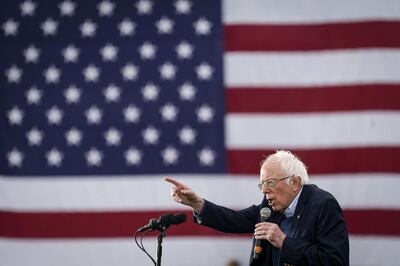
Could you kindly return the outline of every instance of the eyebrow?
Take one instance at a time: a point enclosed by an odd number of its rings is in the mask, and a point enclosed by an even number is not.
[[[274,179],[276,180],[278,178],[267,178],[269,177],[265,178],[260,180],[261,182]]]

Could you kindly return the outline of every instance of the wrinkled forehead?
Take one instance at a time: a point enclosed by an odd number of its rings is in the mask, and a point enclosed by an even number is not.
[[[270,162],[266,162],[261,166],[260,171],[260,180],[270,179],[275,178],[279,178],[283,175],[284,175],[283,171],[280,165],[281,164]]]

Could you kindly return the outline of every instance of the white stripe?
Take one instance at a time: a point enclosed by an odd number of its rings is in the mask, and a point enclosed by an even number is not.
[[[359,112],[312,113],[296,114],[228,114],[226,118],[226,127],[227,133],[226,142],[229,149],[243,148],[250,149],[254,148],[261,149],[292,148],[315,148],[338,147],[387,146],[400,146],[400,112],[390,111],[371,111]]]
[[[183,207],[172,200],[169,193],[171,185],[157,177],[125,178],[115,176],[101,178],[82,177],[75,179],[70,177],[60,178],[20,178],[4,177],[0,178],[0,210],[27,211],[98,210],[102,211],[123,210],[138,211],[175,210]],[[337,199],[343,208],[352,208],[363,209],[367,208],[388,209],[400,209],[400,195],[398,191],[400,184],[400,174],[363,174],[354,174],[311,176],[312,182],[333,194]],[[223,175],[207,176],[194,175],[190,177],[173,176],[194,189],[198,194],[218,204],[237,209],[247,207],[253,204],[258,204],[263,197],[256,187],[259,178],[255,172],[255,176],[227,176]]]
[[[329,192],[336,198],[343,209],[395,209],[400,210],[400,204],[396,202],[400,201],[400,195],[397,191],[400,184],[400,174],[375,174],[362,173],[358,174],[347,174],[325,175],[316,175],[310,177],[312,182],[321,188]]]
[[[397,255],[400,249],[400,237],[385,237],[363,236],[352,236],[350,239],[350,258],[351,266],[379,266],[398,265],[399,263]]]
[[[150,259],[140,251],[135,244],[133,238],[129,239],[86,239],[70,240],[66,239],[44,240],[20,240],[0,238],[0,264],[10,266],[41,266],[45,265],[60,266],[98,266],[121,265],[152,265]],[[246,237],[228,237],[224,238],[202,237],[195,238],[185,237],[166,237],[163,242],[162,265],[168,266],[183,265],[201,266],[208,265],[227,265],[228,260],[235,259],[242,265],[247,265],[251,246],[251,239]],[[398,265],[398,259],[395,255],[400,249],[400,238],[396,237],[391,238],[379,237],[364,237],[350,236],[350,261],[352,266],[377,266]],[[145,238],[144,244],[148,252],[154,257],[156,253],[156,238]]]
[[[400,82],[400,76],[397,70],[400,69],[400,49],[353,49],[351,50],[337,50],[310,52],[284,52],[280,53],[258,52],[229,52],[225,54],[224,61],[225,86],[233,86],[299,86],[322,85],[349,84],[388,83],[396,83]]]
[[[45,265],[60,266],[99,266],[122,265],[131,265],[135,266],[144,265],[153,265],[151,261],[136,245],[133,237],[129,239],[93,239],[87,240],[83,239],[77,240],[22,240],[0,239],[0,265],[9,266],[41,266]],[[243,266],[247,264],[251,247],[249,238],[182,238],[168,237],[163,240],[162,265],[168,266],[179,265],[191,265],[195,266],[214,265],[226,265],[231,258],[238,258]],[[156,246],[157,240],[154,238],[148,238],[144,240],[144,245],[148,252],[156,259]]]
[[[164,181],[161,176],[138,176],[132,177],[105,176],[100,178],[80,176],[76,177],[48,177],[44,178],[26,177],[22,178],[4,177],[0,178],[0,209],[7,210],[32,211],[37,210],[53,210],[57,211],[70,210],[156,210],[183,208],[172,200],[170,196],[170,189],[172,185]],[[191,175],[190,179],[178,175],[176,177],[192,185],[195,190],[202,191],[205,196],[217,200],[225,198],[225,203],[230,202],[231,206],[238,206],[249,205],[259,201],[261,196],[257,190],[256,186],[258,178],[251,180],[245,178],[239,179],[228,179],[221,176],[201,176]],[[227,189],[222,194],[220,188]]]
[[[336,22],[350,21],[371,20],[396,20],[400,19],[400,2],[397,0],[341,0],[330,1],[310,0],[294,1],[268,0],[223,0],[223,21],[227,24],[253,24],[274,23],[278,24],[299,23],[313,23]]]

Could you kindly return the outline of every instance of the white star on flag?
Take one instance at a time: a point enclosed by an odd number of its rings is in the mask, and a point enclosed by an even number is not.
[[[21,125],[24,115],[23,109],[22,111],[18,106],[14,106],[9,112],[8,110],[8,114],[9,124],[12,125]]]
[[[185,83],[181,85],[178,89],[181,101],[182,100],[187,101],[191,101],[194,99],[196,92],[196,88],[189,82],[185,82]]]
[[[186,0],[178,0],[173,4],[175,5],[176,13],[179,14],[190,14],[191,10],[192,3]]]
[[[147,83],[142,89],[141,91],[143,96],[143,99],[146,101],[153,101],[158,99],[159,92],[159,88],[155,85],[152,83]]]
[[[42,96],[42,91],[38,89],[37,88],[36,86],[32,86],[29,90],[28,89],[25,95],[27,99],[27,102],[29,105],[34,104],[38,105],[40,103]]]
[[[136,27],[136,24],[129,19],[126,18],[118,24],[118,28],[121,36],[129,36],[133,35]]]
[[[173,31],[174,22],[170,19],[167,17],[163,17],[158,21],[156,22],[156,26],[159,34],[171,34]]]
[[[101,151],[94,147],[93,146],[90,150],[85,153],[85,157],[87,162],[87,165],[90,167],[97,167],[101,166],[103,158],[103,154]]]
[[[153,2],[148,0],[141,0],[136,3],[136,7],[139,15],[150,15],[152,12],[153,6]]]
[[[215,158],[216,157],[215,152],[210,149],[211,148],[206,147],[199,151],[198,154],[197,153],[201,165],[207,166],[211,166],[214,164]]]
[[[105,88],[103,92],[106,102],[118,102],[120,98],[121,93],[121,89],[115,85],[113,84],[111,84]]]
[[[72,128],[68,130],[65,134],[65,137],[68,145],[71,146],[79,146],[81,143],[83,136],[83,135],[82,131],[78,130],[76,127],[72,127]]]
[[[63,57],[64,55],[64,60],[66,63],[73,62],[73,63],[77,62],[79,55],[79,49],[73,45],[69,45],[69,46],[62,50]]]
[[[157,129],[153,126],[148,126],[147,128],[142,131],[142,135],[145,144],[150,144],[154,145],[158,143],[160,137],[160,133],[158,129]]]
[[[214,111],[213,110],[209,105],[205,104],[198,108],[196,112],[197,113],[198,121],[201,122],[208,123],[212,121],[214,115]]]
[[[62,163],[64,156],[62,152],[56,148],[52,148],[51,150],[46,153],[46,157],[48,162],[48,165],[51,167],[60,167]]]
[[[172,164],[176,164],[178,161],[179,156],[179,152],[176,148],[172,146],[168,146],[168,147],[161,151],[161,155],[163,159],[164,164],[168,165]]]
[[[47,18],[41,25],[41,26],[43,33],[44,36],[49,36],[47,35],[53,36],[57,34],[58,24],[59,23],[51,18]]]
[[[172,80],[175,78],[177,70],[176,66],[169,62],[167,62],[161,65],[159,70],[160,72],[161,78],[167,80]]]
[[[30,63],[37,63],[40,54],[40,50],[39,49],[34,46],[36,45],[31,45],[25,49],[23,53],[25,58],[25,62]]]
[[[157,48],[155,45],[149,42],[144,42],[138,49],[138,50],[140,54],[142,59],[146,60],[147,59],[154,59]]]
[[[212,66],[207,63],[202,62],[199,66],[198,65],[195,69],[197,76],[199,80],[210,80],[213,74],[213,70]]]
[[[97,6],[99,13],[100,17],[105,16],[112,16],[114,10],[115,4],[112,2],[105,0],[104,0],[97,5]]]
[[[171,103],[168,103],[164,105],[160,108],[160,111],[162,118],[163,121],[175,121],[178,113],[178,110],[176,106]]]
[[[24,155],[22,152],[15,148],[13,148],[9,153],[8,151],[7,156],[8,162],[10,167],[21,167],[24,159]]]
[[[202,17],[195,21],[194,24],[195,31],[197,35],[209,35],[211,32],[212,23],[206,19]]]
[[[125,155],[126,164],[130,166],[134,166],[140,165],[142,158],[143,154],[141,151],[134,147],[131,147],[125,152],[124,157]]]
[[[29,0],[25,1],[20,4],[21,14],[23,16],[27,15],[28,16],[32,16],[34,15],[37,4],[36,3]]]
[[[6,74],[9,83],[19,83],[22,77],[23,71],[18,66],[14,65],[13,64],[10,68],[5,71],[5,76]]]
[[[81,90],[74,85],[70,85],[64,92],[64,96],[66,100],[67,103],[70,104],[74,103],[75,104],[79,103],[81,96]]]
[[[48,111],[47,109],[46,114],[48,121],[48,123],[51,125],[60,125],[62,121],[64,113],[58,106],[52,106]]]
[[[138,71],[139,71],[137,66],[131,63],[129,63],[125,65],[121,70],[122,75],[124,80],[128,81],[132,81],[136,80],[138,75]]]
[[[83,70],[83,74],[85,78],[85,81],[90,82],[97,82],[99,78],[100,74],[100,69],[96,66],[94,64],[90,64]]]
[[[100,53],[101,54],[104,61],[114,61],[117,59],[118,49],[117,47],[112,44],[108,43],[103,47],[101,48]]]
[[[180,45],[177,45],[175,50],[176,50],[177,55],[179,59],[188,59],[192,58],[193,50],[194,50],[193,46],[186,41],[183,41],[178,44]]]
[[[130,104],[130,105],[123,109],[123,114],[125,121],[125,122],[130,123],[137,123],[139,120],[141,113],[140,109],[136,106],[132,104]]]
[[[18,28],[19,24],[18,22],[13,20],[14,19],[9,19],[5,22],[4,22],[2,26],[5,36],[16,36],[18,32]]]
[[[28,139],[29,146],[40,146],[42,142],[44,133],[36,128],[36,126],[26,133],[27,140]]]
[[[197,133],[196,132],[193,128],[187,125],[181,129],[179,130],[178,135],[179,138],[181,143],[184,144],[194,144]]]
[[[69,0],[68,0],[61,2],[59,5],[60,12],[61,16],[73,16],[75,12],[76,4],[73,2]]]
[[[104,137],[106,140],[106,144],[110,146],[116,146],[120,145],[121,140],[122,136],[122,132],[117,129],[113,127],[109,129],[104,133]]]
[[[46,83],[58,83],[61,75],[61,70],[58,68],[52,65],[51,66],[47,68],[44,72],[45,80],[46,78]]]
[[[88,124],[100,124],[102,120],[102,114],[103,116],[102,110],[98,108],[98,107],[94,105],[95,106],[91,106],[88,110],[85,111],[85,115],[87,119]]]
[[[80,25],[80,28],[82,37],[94,37],[96,33],[97,25],[96,23],[95,23],[90,20],[86,20],[85,22]]]

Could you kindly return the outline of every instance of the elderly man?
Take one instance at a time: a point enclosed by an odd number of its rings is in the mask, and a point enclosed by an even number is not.
[[[325,265],[349,265],[349,246],[347,229],[341,208],[335,198],[327,192],[310,183],[305,165],[294,155],[288,151],[279,151],[269,156],[261,163],[259,188],[265,196],[259,205],[253,205],[245,209],[237,211],[217,205],[200,197],[187,186],[169,177],[164,178],[175,186],[171,190],[172,197],[179,203],[189,206],[193,209],[196,222],[223,232],[234,233],[254,233],[253,249],[250,260],[250,265]],[[265,221],[260,219],[260,210],[266,207],[269,208],[271,215]]]

